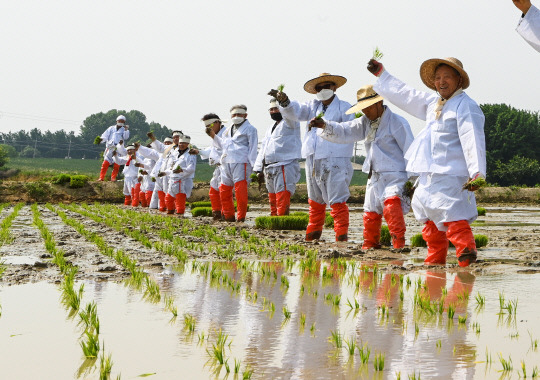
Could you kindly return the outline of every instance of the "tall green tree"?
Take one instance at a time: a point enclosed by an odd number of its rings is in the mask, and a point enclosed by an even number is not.
[[[481,106],[486,119],[485,126],[487,171],[488,181],[504,186],[525,184],[532,185],[540,183],[540,177],[536,168],[540,160],[540,120],[538,112],[520,110],[505,104],[486,104]]]

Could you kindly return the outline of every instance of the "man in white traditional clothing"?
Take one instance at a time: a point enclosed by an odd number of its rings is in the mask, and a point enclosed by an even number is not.
[[[213,141],[222,149],[221,164],[221,173],[220,196],[224,218],[228,222],[235,222],[233,195],[233,187],[235,193],[237,204],[237,214],[236,221],[240,222],[244,222],[246,217],[248,202],[248,185],[250,181],[250,176],[257,157],[258,134],[256,129],[247,119],[247,106],[241,104],[233,106],[230,110],[232,124],[226,128],[221,137],[215,136]]]
[[[512,0],[515,5],[522,13],[521,19],[518,24],[517,31],[534,49],[540,52],[540,10],[532,4],[530,0]]]
[[[155,184],[151,179],[150,173],[161,156],[156,150],[152,148],[151,143],[147,146],[142,146],[138,143],[135,143],[138,153],[143,157],[143,162],[135,164],[139,169],[139,182],[140,186],[136,185],[135,191],[139,190],[139,195],[138,199],[143,207],[149,207],[151,200]],[[138,202],[132,202],[134,207],[138,206]]]
[[[300,125],[298,121],[285,119],[279,111],[277,99],[271,98],[269,110],[271,119],[275,122],[267,131],[263,141],[253,171],[258,173],[260,182],[264,178],[268,192],[271,214],[273,216],[280,216],[289,214],[291,196],[295,193],[296,185],[300,178],[300,173],[299,160],[301,157],[301,148]]]
[[[321,118],[311,120],[310,126],[324,129],[321,137],[329,141],[337,143],[349,143],[353,141],[365,140],[366,157],[362,170],[369,175],[365,195],[363,220],[364,228],[363,234],[364,240],[362,249],[380,248],[380,234],[383,215],[387,223],[392,239],[393,248],[400,250],[404,249],[406,228],[404,216],[410,209],[410,199],[405,193],[404,187],[408,178],[404,156],[414,137],[408,122],[402,117],[392,112],[389,107],[383,104],[383,98],[374,91],[372,85],[368,85],[359,89],[357,93],[357,104],[348,110],[347,114],[363,113],[364,115],[352,121],[339,123]]]
[[[166,211],[165,194],[168,188],[168,183],[165,183],[166,176],[159,176],[159,172],[165,172],[163,153],[168,146],[173,144],[173,137],[166,137],[162,142],[156,139],[156,137],[152,134],[148,134],[152,141],[151,145],[154,150],[159,153],[159,158],[152,169],[149,173],[150,179],[155,185],[149,207],[152,209],[158,209],[163,212]]]
[[[123,193],[125,197],[124,204],[127,206],[132,205],[132,199],[135,198],[134,189],[138,182],[139,168],[135,165],[138,163],[142,163],[142,157],[138,156],[136,152],[136,148],[134,145],[130,145],[125,148],[125,153],[122,148],[113,152],[113,162],[119,165],[124,165],[123,173],[124,175],[124,180]]]
[[[116,179],[120,166],[113,161],[113,153],[117,144],[128,140],[130,135],[129,126],[125,124],[126,120],[126,116],[119,115],[116,120],[116,124],[108,128],[99,138],[99,143],[105,143],[106,147],[103,157],[104,159],[100,172],[99,181],[104,181],[105,176],[109,166],[113,164],[113,170],[111,176],[111,181],[116,181]]]
[[[348,237],[349,217],[349,211],[346,202],[350,195],[349,186],[353,173],[351,160],[354,143],[339,144],[324,140],[321,136],[322,130],[306,127],[306,132],[301,151],[302,157],[306,159],[306,178],[309,201],[309,222],[306,232],[306,241],[311,241],[320,238],[323,229],[327,205],[331,206],[331,214],[334,219],[334,228],[336,241],[347,241]],[[347,102],[340,100],[335,93],[336,89],[344,85],[347,80],[341,76],[322,73],[317,77],[305,82],[304,91],[316,95],[316,99],[305,103],[290,100],[283,91],[272,90],[268,93],[279,101],[279,110],[285,119],[296,121],[308,121],[324,113],[326,120],[341,122],[353,120],[355,115],[346,115],[345,112],[352,106]]]
[[[173,147],[167,161],[165,173],[169,176],[168,189],[166,197],[167,211],[168,214],[174,214],[175,210],[179,216],[184,216],[186,200],[191,194],[196,167],[196,156],[189,153],[189,149],[190,137],[182,134],[179,138],[178,145]]]
[[[180,131],[173,131],[173,136],[170,144],[167,137],[163,143],[156,140],[151,143],[158,152],[163,148],[163,150],[160,158],[156,163],[151,173],[152,178],[156,178],[156,186],[154,190],[158,192],[159,206],[159,210],[163,212],[167,211],[167,194],[169,186],[169,177],[167,174],[167,168],[171,165],[174,160],[172,156],[177,154],[178,146],[180,138],[184,134]]]
[[[484,128],[485,118],[481,109],[463,90],[469,87],[470,82],[469,77],[461,62],[455,58],[444,59],[430,59],[422,63],[420,70],[421,79],[425,85],[438,93],[432,94],[416,90],[393,76],[385,70],[382,64],[373,59],[368,62],[368,70],[378,77],[373,89],[386,99],[412,115],[426,121],[426,126],[415,139],[406,153],[407,171],[419,174],[418,185],[412,201],[412,206],[416,219],[425,224],[422,234],[428,246],[428,253],[424,264],[445,264],[448,248],[448,239],[454,244],[459,265],[465,267],[476,261],[477,253],[474,237],[470,225],[478,216],[474,192],[478,188],[472,185],[470,181],[486,175],[486,158]]]
[[[205,126],[205,131],[213,140],[212,145],[204,149],[199,150],[194,148],[190,150],[190,154],[200,154],[202,159],[208,159],[210,166],[214,167],[213,175],[210,181],[210,185],[209,196],[211,204],[213,220],[222,220],[222,206],[219,188],[221,181],[221,165],[220,161],[222,153],[221,145],[220,141],[224,131],[225,131],[224,124],[217,114],[210,113],[203,116],[202,120]]]

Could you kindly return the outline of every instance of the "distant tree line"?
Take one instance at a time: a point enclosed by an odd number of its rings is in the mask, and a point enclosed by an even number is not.
[[[486,118],[485,126],[487,165],[487,182],[502,186],[521,185],[534,186],[540,183],[540,120],[538,112],[519,110],[505,104],[486,104],[481,106]],[[103,146],[92,145],[95,137],[102,134],[106,128],[116,123],[116,117],[120,114],[127,116],[127,123],[130,127],[130,141],[148,142],[146,133],[152,130],[159,140],[171,135],[172,130],[155,122],[148,123],[144,114],[138,110],[126,111],[112,109],[106,113],[101,112],[88,116],[80,128],[80,135],[62,130],[55,132],[43,132],[36,128],[28,132],[24,131],[5,133],[0,133],[0,168],[4,165],[9,157],[17,157],[77,158],[98,159],[103,151]],[[357,156],[355,161],[362,164],[364,156]]]

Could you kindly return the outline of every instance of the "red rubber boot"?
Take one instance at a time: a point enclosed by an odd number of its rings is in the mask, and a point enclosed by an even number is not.
[[[102,166],[100,172],[99,181],[104,181],[105,176],[108,169],[110,165],[110,163],[106,160],[104,160],[102,164]]]
[[[348,205],[344,202],[341,203],[336,203],[331,205],[331,214],[334,219],[334,228],[336,241],[348,241],[349,213]]]
[[[405,237],[406,227],[404,219],[403,212],[401,205],[401,199],[397,196],[387,198],[384,202],[383,215],[388,225],[388,226],[392,240],[393,247],[397,249],[403,248],[405,245]]]
[[[279,191],[276,195],[277,213],[277,215],[281,216],[284,215],[289,215],[290,205],[290,199],[291,195],[289,191],[285,190],[280,192]]]
[[[174,197],[167,193],[165,197],[165,201],[167,209],[167,214],[174,214],[175,210],[175,197]]]
[[[244,222],[246,217],[248,202],[248,195],[247,180],[242,180],[244,181],[239,181],[234,184],[236,200],[237,202],[237,222]]]
[[[186,194],[182,193],[178,193],[175,198],[176,213],[181,216],[183,216],[185,212],[186,202]]]
[[[278,215],[276,198],[276,194],[274,193],[270,193],[268,194],[270,207],[271,215],[272,216],[276,216]]]
[[[427,221],[422,231],[422,235],[427,244],[428,252],[424,264],[429,265],[446,265],[446,258],[448,250],[448,240],[444,231],[438,230],[435,224],[431,221]]]
[[[320,238],[322,234],[326,212],[326,204],[321,204],[309,199],[308,201],[310,206],[309,211],[309,222],[306,231],[306,241],[312,241]]]
[[[364,241],[362,247],[364,250],[372,248],[380,248],[380,234],[382,222],[382,215],[378,214],[375,212],[364,212],[363,219],[364,229],[363,233]]]
[[[233,198],[232,193],[233,187],[222,184],[221,183],[220,188],[219,187],[223,214],[225,221],[230,222],[234,222],[235,218],[234,211],[235,213]]]
[[[126,195],[125,198],[124,205],[128,206],[131,205],[132,199],[130,198],[133,198],[129,195]]]
[[[164,191],[158,191],[159,205],[159,211],[164,212],[167,210],[166,201],[166,195]]]
[[[111,181],[116,181],[117,176],[119,172],[120,167],[121,166],[115,163],[113,166],[113,170],[111,174]]]
[[[473,233],[468,222],[464,220],[449,222],[444,224],[449,228],[447,229],[446,236],[456,248],[456,254],[459,266],[466,267],[472,263],[476,262],[477,254],[476,246]]]
[[[134,187],[132,190],[132,207],[137,207],[139,206],[140,194],[140,189],[141,185],[139,181]]]

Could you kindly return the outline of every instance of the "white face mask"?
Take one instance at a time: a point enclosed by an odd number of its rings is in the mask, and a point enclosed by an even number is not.
[[[231,120],[233,123],[233,124],[237,125],[242,123],[245,119],[245,118],[237,116],[236,117],[232,117]]]
[[[323,101],[330,99],[334,94],[334,91],[330,89],[322,89],[321,91],[316,94],[317,99]]]
[[[118,121],[116,125],[122,127],[126,124],[123,122]]]

